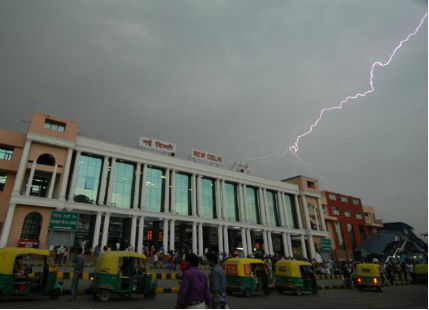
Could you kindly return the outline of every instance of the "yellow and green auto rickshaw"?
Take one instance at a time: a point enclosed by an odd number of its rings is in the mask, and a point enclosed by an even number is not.
[[[60,295],[62,291],[62,283],[57,281],[57,268],[49,265],[50,251],[31,248],[10,248],[4,248],[0,249],[0,295],[28,295],[33,294],[46,295],[53,299],[57,299]]]
[[[359,290],[364,290],[367,288],[373,288],[380,292],[384,291],[383,290],[383,280],[381,276],[380,269],[380,265],[373,263],[361,263],[356,265],[356,282]]]
[[[152,282],[152,274],[147,265],[147,261],[145,255],[129,251],[112,251],[103,253],[97,258],[94,275],[91,279],[91,291],[98,300],[105,302],[110,300],[112,294],[116,294],[130,298],[132,294],[137,294],[142,295],[146,298],[155,298],[157,282]]]
[[[428,280],[428,264],[416,264],[415,266],[414,264],[413,280],[416,282],[427,282]]]
[[[293,260],[279,260],[275,265],[275,285],[279,293],[282,293],[287,290],[293,291],[296,295],[300,296],[305,291],[311,292],[316,295],[318,291],[318,286],[314,272],[312,266],[309,262]]]
[[[263,260],[246,258],[230,258],[225,263],[224,267],[227,280],[227,293],[231,294],[236,291],[241,292],[245,297],[249,297],[254,292],[262,292],[266,295],[270,295],[272,290],[272,284],[270,271],[268,265]]]

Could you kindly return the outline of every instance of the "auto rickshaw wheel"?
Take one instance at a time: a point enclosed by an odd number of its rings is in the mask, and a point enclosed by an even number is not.
[[[60,295],[61,295],[61,291],[57,289],[52,291],[49,294],[49,296],[50,300],[57,300]]]
[[[298,296],[301,296],[302,294],[302,289],[299,287],[298,286],[295,290],[295,294]]]
[[[377,287],[377,291],[381,293],[382,291],[383,293],[383,288],[384,287],[381,286]]]
[[[251,296],[251,293],[250,289],[246,288],[243,290],[243,294],[245,298],[246,296],[246,298]]]
[[[108,302],[110,300],[111,296],[111,292],[108,290],[103,290],[99,292],[98,297],[99,301],[104,302]]]

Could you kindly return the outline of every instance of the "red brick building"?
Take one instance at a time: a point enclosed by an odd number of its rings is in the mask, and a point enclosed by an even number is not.
[[[324,193],[326,200],[327,214],[336,217],[338,220],[333,223],[334,229],[333,237],[335,245],[334,256],[338,259],[344,259],[353,258],[353,252],[363,239],[366,239],[369,235],[369,231],[365,220],[363,207],[360,198],[354,197],[332,192],[326,191]]]

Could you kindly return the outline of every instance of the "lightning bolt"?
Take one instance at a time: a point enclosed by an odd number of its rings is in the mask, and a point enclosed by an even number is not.
[[[405,43],[419,31],[427,17],[428,13],[426,13],[421,20],[417,28],[398,44],[391,54],[387,61],[383,63],[379,61],[373,63],[371,67],[369,84],[370,88],[364,92],[358,93],[352,96],[348,96],[339,103],[339,105],[328,108],[325,108],[320,111],[319,116],[316,120],[311,126],[309,130],[302,134],[297,137],[293,145],[289,147],[289,151],[296,155],[299,149],[299,143],[300,139],[312,133],[313,129],[318,125],[322,118],[325,112],[342,109],[344,105],[350,102],[351,100],[367,96],[375,91],[374,82],[374,71],[376,66],[385,67],[389,65],[396,54],[400,49],[404,43]],[[284,153],[277,155],[279,158],[285,155],[285,151]],[[276,155],[272,156],[276,158]]]

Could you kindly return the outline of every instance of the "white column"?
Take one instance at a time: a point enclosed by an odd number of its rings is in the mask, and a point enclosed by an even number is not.
[[[264,251],[265,255],[269,255],[269,248],[267,235],[267,231],[263,231],[263,235]]]
[[[221,212],[221,205],[220,190],[220,180],[218,179],[216,179],[215,184],[215,194],[216,212],[216,217],[218,220],[222,219]]]
[[[104,156],[103,163],[103,167],[100,186],[100,191],[98,199],[98,205],[104,205],[104,201],[106,190],[107,176],[109,163],[108,162],[108,156]]]
[[[106,213],[104,218],[103,231],[101,247],[102,248],[107,245],[108,237],[109,226],[110,218],[110,213]]]
[[[69,174],[70,170],[71,162],[73,151],[73,149],[72,148],[68,148],[68,150],[65,165],[63,169],[63,173],[61,179],[61,184],[59,198],[61,200],[65,200],[65,197],[68,179]]]
[[[221,219],[226,220],[227,220],[226,207],[226,197],[225,184],[225,180],[223,180],[221,181],[222,197],[222,202],[221,207],[222,215]]]
[[[3,248],[7,246],[8,239],[12,224],[12,222],[14,215],[16,205],[15,204],[11,204],[9,207],[4,223],[1,236],[0,237],[0,248]]]
[[[287,236],[286,233],[282,233],[282,240],[283,244],[284,254],[285,257],[289,257],[289,248],[287,240]]]
[[[291,239],[291,235],[289,232],[286,236],[287,240],[287,243],[289,251],[289,256],[293,258],[294,257],[292,243]]]
[[[94,231],[92,246],[92,249],[99,245],[99,240],[101,221],[102,214],[101,212],[97,212],[95,224]]]
[[[197,200],[198,216],[201,217],[202,217],[202,187],[201,189],[202,181],[202,177],[203,176],[199,175],[197,177],[197,195],[198,199]]]
[[[263,191],[264,209],[266,221],[266,225],[270,226],[272,225],[270,217],[270,214],[268,209],[267,192],[265,188],[264,187]]]
[[[301,240],[302,254],[302,256],[305,258],[309,257],[307,256],[307,252],[305,244],[305,240],[304,235],[302,235],[300,236]]]
[[[243,249],[243,253],[246,258],[248,252],[247,249],[246,235],[245,228],[241,228],[242,245]]]
[[[298,196],[296,195],[294,195],[295,203],[295,205],[297,217],[299,229],[303,229],[301,214],[300,209],[298,198]]]
[[[315,249],[314,242],[313,238],[311,234],[308,234],[308,240],[310,252],[310,259],[315,259]]]
[[[136,168],[135,175],[134,190],[133,205],[133,209],[138,209],[139,205],[139,201],[140,185],[141,166],[141,164],[139,163],[137,163]]]
[[[175,253],[175,221],[176,220],[172,219],[170,221],[170,242],[169,247],[172,252]]]
[[[70,189],[68,199],[68,201],[73,201],[74,199],[74,198],[76,187],[78,176],[79,167],[80,163],[81,151],[77,151],[76,154],[73,172]]]
[[[32,164],[28,180],[27,179],[27,184],[25,194],[25,196],[29,196],[33,180],[36,167],[36,160],[34,160]]]
[[[169,228],[168,223],[168,219],[164,219],[163,222],[163,245],[164,253],[168,253],[168,234]]]
[[[285,225],[284,226],[289,228],[287,217],[286,206],[285,198],[283,197],[286,196],[282,192],[280,197],[282,202],[283,207],[284,223]]]
[[[250,222],[249,217],[248,203],[247,198],[247,190],[246,185],[243,184],[242,187],[242,192],[244,205],[244,209],[246,221],[248,223]]]
[[[137,220],[137,215],[133,215],[132,218],[131,227],[130,244],[133,250],[135,251],[136,247],[136,238]]]
[[[176,191],[176,170],[173,169],[171,172],[171,194],[170,198],[171,202],[170,201],[171,208],[171,212],[172,214],[176,214],[175,208],[176,206],[176,195],[175,197]]]
[[[325,220],[323,212],[323,209],[321,204],[321,200],[322,199],[318,198],[318,204],[320,215],[321,222],[322,226],[322,230],[325,231],[327,231]]]
[[[301,197],[303,205],[304,215],[306,223],[306,228],[307,230],[311,230],[311,224],[310,222],[308,209],[306,199],[304,194],[301,194]]]
[[[191,200],[192,216],[196,217],[195,216],[197,215],[196,210],[196,200],[197,196],[196,185],[196,178],[195,174],[192,174],[191,181]],[[196,251],[193,253],[197,254]]]
[[[223,234],[224,240],[224,251],[228,256],[229,252],[229,248],[228,231],[228,226],[224,226],[224,236]]]
[[[222,231],[222,227],[220,224],[218,227],[218,249],[219,253],[220,253],[224,252],[223,247],[223,240]]]
[[[140,205],[140,209],[142,210],[146,210],[146,199],[145,201],[146,193],[146,188],[147,172],[148,166],[147,164],[143,164],[143,174],[141,188],[141,197],[140,201],[141,201]]]
[[[15,179],[14,187],[13,188],[12,195],[19,195],[22,185],[26,170],[27,163],[28,159],[28,155],[31,143],[31,140],[27,139],[23,149],[23,151],[19,165],[19,166]]]
[[[274,255],[273,247],[272,236],[271,231],[268,231],[267,236],[268,240],[269,248],[270,255]]]
[[[169,213],[170,212],[169,208],[170,204],[170,169],[167,168],[165,174],[165,185],[164,189],[165,193],[164,206],[164,211],[165,213]]]
[[[196,255],[198,254],[197,243],[197,224],[198,223],[194,222],[192,224],[192,253],[196,254]]]
[[[112,204],[112,196],[114,188],[115,169],[116,163],[116,158],[112,157],[110,173],[109,181],[109,185],[107,189],[107,199],[106,204],[109,206],[113,205]]]
[[[247,241],[248,254],[253,254],[253,249],[251,237],[250,229],[246,229]]]
[[[56,164],[55,164],[51,179],[50,186],[49,184],[48,198],[52,199],[53,197],[53,192],[56,179],[58,165]]]
[[[139,219],[139,224],[138,237],[137,248],[137,252],[141,254],[143,251],[144,232],[144,216],[140,216]]]
[[[263,192],[262,188],[260,188],[258,189],[259,203],[259,209],[261,217],[262,223],[262,225],[266,225],[267,222],[266,221],[264,202],[263,196]]]
[[[281,228],[285,226],[285,216],[283,200],[282,199],[283,193],[279,192],[277,192],[277,198],[278,212],[279,210],[278,214],[280,221]]]
[[[198,230],[198,254],[199,256],[203,256],[204,252],[203,235],[203,224],[201,223],[199,223]]]
[[[244,203],[242,197],[242,193],[241,195],[242,189],[241,184],[238,184],[238,201],[240,213],[240,222],[241,222],[245,223],[246,221],[244,207]]]

